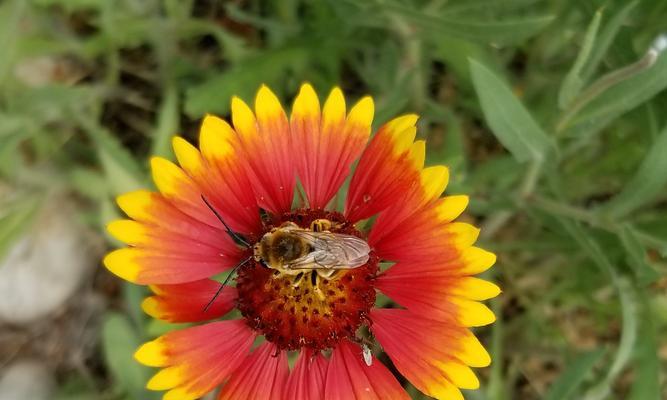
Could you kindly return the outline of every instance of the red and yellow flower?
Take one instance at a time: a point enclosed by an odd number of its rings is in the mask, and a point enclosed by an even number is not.
[[[370,138],[374,107],[371,97],[364,97],[348,111],[340,88],[333,89],[322,107],[312,86],[303,84],[288,118],[276,96],[265,86],[257,92],[254,111],[239,98],[232,99],[232,126],[220,118],[207,116],[200,127],[199,150],[180,137],[172,141],[179,166],[162,158],[151,159],[152,173],[158,192],[138,191],[119,196],[118,205],[131,218],[110,223],[110,233],[129,246],[109,253],[103,262],[110,271],[131,282],[149,286],[155,294],[144,300],[143,309],[152,317],[169,322],[202,324],[169,333],[140,347],[135,357],[145,365],[163,368],[148,382],[148,389],[166,390],[165,399],[196,399],[220,386],[218,399],[409,399],[394,375],[379,360],[365,361],[360,344],[364,333],[378,342],[398,371],[423,393],[439,399],[463,399],[459,389],[476,389],[480,383],[471,368],[488,366],[491,357],[468,328],[490,324],[496,317],[481,301],[499,295],[498,286],[473,276],[494,265],[495,255],[473,246],[480,230],[469,224],[453,221],[467,208],[468,196],[441,196],[448,182],[448,169],[443,166],[424,167],[425,141],[415,141],[417,115],[404,115],[385,124]],[[336,222],[347,233],[362,237],[371,247],[369,262],[358,268],[347,270],[329,279],[304,279],[302,284],[252,259],[237,270],[236,286],[226,287],[209,308],[205,307],[221,286],[212,277],[237,265],[251,250],[237,245],[202,199],[203,195],[229,226],[253,244],[272,228],[289,221],[306,229],[313,220],[323,218]],[[358,165],[351,175],[343,212],[334,211],[332,204],[358,158]],[[382,292],[399,306],[392,308],[376,308],[376,292]],[[306,198],[294,202],[298,178]],[[242,317],[231,320],[222,318],[236,307]],[[288,366],[288,353],[299,352],[293,369]]]

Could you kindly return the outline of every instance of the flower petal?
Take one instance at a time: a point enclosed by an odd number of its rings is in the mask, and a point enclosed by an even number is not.
[[[211,302],[220,288],[221,283],[210,279],[207,279],[188,283],[171,285],[151,285],[151,289],[155,292],[154,296],[147,297],[142,303],[142,308],[146,313],[154,318],[173,323],[196,322],[211,320],[227,314],[235,305],[237,294],[236,287],[227,286],[223,289],[211,304],[209,308],[205,310],[206,306]]]
[[[248,356],[222,389],[218,397],[219,400],[244,400],[249,399],[264,400],[281,399],[289,372],[286,352],[277,349],[275,345],[265,342]]]
[[[213,225],[219,227],[220,223],[214,213],[210,210],[201,197],[203,195],[206,199],[234,231],[245,233],[259,233],[261,227],[258,208],[255,198],[244,169],[241,164],[243,160],[231,152],[222,153],[232,145],[225,143],[214,159],[208,160],[192,145],[180,137],[174,137],[173,144],[174,152],[181,167],[189,178],[195,183],[199,198],[195,200],[195,206],[199,209],[203,209],[207,217],[214,216]],[[215,133],[210,122],[215,117],[207,117],[201,128],[201,136],[205,130],[210,135]]]
[[[371,231],[372,241],[377,242],[384,236],[390,234],[402,223],[410,217],[421,212],[434,208],[431,212],[438,222],[451,222],[464,211],[468,203],[468,197],[464,195],[458,195],[439,198],[448,182],[449,177],[448,168],[441,166],[424,168],[421,173],[421,185],[408,194],[403,201],[398,202],[379,214],[374,223]]]
[[[406,193],[410,193],[413,187],[420,183],[420,172],[423,166],[424,154],[424,143],[413,143],[416,132],[415,124],[417,120],[417,115],[407,115],[395,119],[382,126],[363,152],[351,181],[345,208],[345,216],[352,221],[356,221],[367,218],[389,207],[396,202],[402,201]]]
[[[294,104],[290,125],[298,156],[297,170],[311,209],[323,209],[339,189],[350,171],[351,164],[361,153],[368,138],[374,111],[373,100],[369,97],[364,97],[351,109],[349,115],[345,119],[345,102],[340,88],[334,88],[325,104],[323,115],[320,114],[319,101],[312,87],[308,84],[303,84]]]
[[[127,220],[113,221],[108,227],[110,234],[134,247],[120,249],[110,253],[105,257],[104,264],[110,271],[127,280],[141,284],[171,284],[188,282],[210,277],[233,266],[240,260],[242,253],[225,231],[202,222],[184,213],[160,194],[146,191],[136,191],[118,197],[118,204],[134,221]]]
[[[430,320],[410,311],[397,309],[380,309],[371,311],[372,326],[371,331],[387,353],[398,370],[416,387],[425,394],[440,399],[464,399],[458,388],[474,389],[479,386],[479,382],[468,366],[486,366],[490,361],[488,354],[470,332],[466,329],[452,324]]]
[[[283,400],[318,400],[323,399],[325,379],[328,363],[326,359],[319,351],[314,354],[310,351],[306,349],[301,351],[295,365],[288,378],[283,395]]]
[[[476,240],[479,233],[479,229],[469,224],[460,222],[451,222],[451,220],[460,214],[467,204],[467,196],[449,196],[432,201],[415,212],[407,218],[395,218],[391,212],[382,213],[378,218],[370,233],[368,242],[382,259],[396,261],[445,261],[457,258],[461,252],[472,245]]]
[[[365,365],[360,347],[344,340],[333,351],[327,374],[325,386],[325,399],[329,400],[364,399],[375,399],[379,400],[390,399],[411,399],[388,369],[378,360],[373,358],[371,365]]]
[[[433,319],[456,323],[463,326],[481,326],[486,325],[494,321],[495,317],[488,307],[473,300],[482,300],[494,297],[500,293],[500,289],[492,283],[475,278],[457,276],[433,269],[427,271],[421,270],[419,264],[399,264],[393,266],[377,279],[376,288],[402,306],[413,312],[428,316]],[[394,273],[395,268],[398,272]]]
[[[154,390],[170,390],[164,398],[197,398],[205,394],[224,381],[244,362],[256,335],[241,319],[231,321],[221,321],[169,333],[140,347],[135,354],[135,358],[142,363],[150,366],[167,367],[155,375],[147,384],[147,388]]]
[[[470,276],[470,272],[490,266],[496,260],[492,254],[476,248],[468,247],[457,257],[444,261],[435,259],[429,260],[416,260],[396,263],[378,277],[375,283],[376,288],[408,310],[442,321],[453,321],[464,326],[480,326],[488,324],[495,320],[493,313],[484,305],[475,301],[493,298],[500,293],[499,287],[490,282]],[[484,263],[482,268],[476,267],[480,262]]]
[[[289,126],[285,113],[277,98],[266,86],[262,86],[258,91],[255,101],[255,108],[256,118],[248,106],[243,101],[236,97],[232,99],[232,118],[235,129],[239,135],[239,147],[247,164],[246,168],[259,205],[270,212],[277,214],[289,211],[292,205],[295,183],[295,165]]]
[[[225,262],[229,259],[218,256],[207,257],[190,254],[171,254],[167,251],[148,248],[131,247],[118,249],[107,254],[103,261],[106,268],[116,275],[131,282],[144,285],[151,284],[169,284],[184,283],[198,280],[209,277],[224,271],[237,263],[237,261]]]
[[[151,169],[154,182],[162,196],[175,206],[178,209],[192,218],[212,226],[217,226],[219,223],[214,215],[206,206],[201,198],[202,190],[185,172],[175,164],[163,158],[157,157],[151,158]]]

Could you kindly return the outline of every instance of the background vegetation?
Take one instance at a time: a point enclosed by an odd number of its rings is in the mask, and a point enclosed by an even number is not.
[[[667,61],[655,39],[667,29],[667,1],[481,0],[326,0],[239,0],[226,2],[207,0],[4,0],[0,5],[0,246],[3,255],[32,227],[46,202],[52,213],[60,213],[59,201],[75,204],[73,217],[101,236],[104,224],[120,214],[113,202],[115,194],[150,185],[146,160],[155,154],[171,158],[170,137],[178,132],[194,142],[200,118],[207,112],[228,116],[231,95],[251,99],[259,85],[266,82],[289,104],[302,81],[310,81],[323,96],[333,85],[341,85],[350,101],[370,93],[376,100],[375,127],[398,113],[421,113],[419,136],[428,140],[428,164],[448,164],[452,179],[448,193],[469,193],[472,203],[465,217],[482,226],[482,245],[498,253],[498,264],[487,276],[499,283],[505,292],[491,303],[499,321],[477,332],[492,354],[494,365],[480,371],[484,387],[465,396],[470,400],[550,399],[622,399],[641,400],[666,398],[667,332],[667,262]],[[39,322],[26,325],[0,324],[0,369],[25,355],[38,356],[54,370],[58,399],[150,399],[142,387],[149,373],[130,358],[137,344],[171,328],[147,319],[138,308],[144,290],[113,279],[95,257],[81,286],[69,302]]]

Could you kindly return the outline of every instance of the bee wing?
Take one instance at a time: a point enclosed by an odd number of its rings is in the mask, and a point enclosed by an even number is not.
[[[287,267],[291,269],[326,268],[327,269],[350,269],[358,267],[364,264],[368,261],[369,257],[370,248],[364,240],[352,235],[340,234],[328,232],[292,231],[292,233],[307,241],[313,249],[310,253],[289,263]]]

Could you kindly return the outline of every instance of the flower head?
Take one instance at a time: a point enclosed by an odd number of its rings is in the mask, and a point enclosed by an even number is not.
[[[160,320],[202,324],[169,333],[140,347],[135,358],[147,365],[163,368],[148,382],[149,389],[166,390],[165,399],[195,399],[221,385],[219,399],[409,399],[392,373],[368,351],[383,349],[401,374],[425,394],[440,399],[462,399],[459,388],[474,389],[480,384],[470,367],[488,366],[491,358],[468,328],[493,323],[494,314],[479,301],[498,295],[498,286],[474,277],[494,264],[495,255],[473,246],[480,230],[466,223],[454,222],[468,204],[467,196],[441,196],[448,182],[448,171],[444,166],[424,167],[425,142],[415,140],[417,115],[406,115],[389,121],[370,139],[374,107],[371,97],[364,97],[347,112],[343,93],[335,87],[321,108],[312,86],[303,84],[288,118],[276,96],[264,85],[256,95],[254,111],[239,98],[232,99],[232,126],[217,117],[207,116],[201,125],[199,150],[180,137],[172,142],[179,166],[158,157],[150,162],[158,192],[139,191],[120,196],[117,202],[130,219],[110,223],[109,232],[130,246],[108,253],[104,263],[110,271],[129,281],[150,286],[154,294],[143,302],[144,311]],[[342,212],[335,211],[335,199],[357,159]],[[222,288],[212,277],[236,266],[236,285]],[[397,302],[398,308],[376,307],[377,291]],[[220,319],[235,307],[241,312],[239,319]],[[290,371],[287,354],[299,354]],[[297,179],[304,192],[299,201]]]

